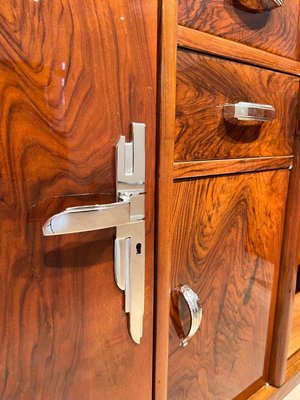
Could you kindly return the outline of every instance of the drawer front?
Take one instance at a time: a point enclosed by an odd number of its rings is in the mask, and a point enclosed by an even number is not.
[[[283,5],[270,11],[263,11],[263,9],[267,9],[270,4],[264,4],[265,8],[261,9],[262,12],[255,12],[258,8],[258,4],[268,3],[272,4],[273,0],[179,0],[179,24],[188,27],[206,32],[268,51],[272,53],[294,59],[299,59],[299,46],[298,42],[299,34],[299,0],[285,0]]]
[[[254,383],[261,379],[262,387],[264,371],[268,363],[275,302],[275,297],[279,266],[283,223],[289,171],[284,170],[178,182],[174,184],[174,225],[171,287],[175,289],[179,285],[188,285],[196,292],[200,299],[203,309],[202,323],[199,330],[190,341],[187,347],[179,347],[179,340],[172,322],[170,327],[168,399],[230,400]]]
[[[296,108],[299,79],[295,77],[235,62],[208,56],[185,50],[179,50],[177,62],[177,82],[175,156],[175,161],[188,161],[206,159],[291,155],[296,122]],[[247,102],[272,105],[277,112],[274,121],[251,124],[243,121],[229,121],[224,119],[224,104],[237,104],[239,102]]]

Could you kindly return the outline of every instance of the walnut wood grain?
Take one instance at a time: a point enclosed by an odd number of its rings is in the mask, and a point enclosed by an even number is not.
[[[261,13],[253,13],[248,10],[241,9],[241,3],[237,0],[228,0],[224,1],[214,0],[179,0],[179,24],[191,28],[206,32],[255,47],[276,54],[293,59],[299,59],[299,0],[293,0],[285,1],[283,6],[274,10]]]
[[[290,74],[300,76],[300,62],[280,56],[258,49],[220,37],[215,36],[208,33],[199,31],[179,25],[177,38],[179,46],[199,51],[210,54],[222,56],[231,59],[244,62],[251,65],[255,65],[281,72],[285,72]]]
[[[186,348],[179,348],[177,335],[172,325],[170,327],[168,399],[230,400],[239,395],[251,385],[262,384],[266,378],[265,371],[268,365],[268,350],[271,343],[268,339],[273,327],[275,299],[280,256],[285,204],[288,182],[289,171],[281,170],[193,180],[180,181],[174,184],[172,260],[172,288],[176,287],[180,284],[187,284],[198,294],[203,307],[203,317],[200,329]]]
[[[287,394],[291,392],[300,382],[300,351],[292,356],[287,362],[286,377],[286,383],[282,387],[278,388],[270,385],[262,387],[261,389],[257,391],[254,395],[249,398],[249,400],[283,400]]]
[[[160,36],[159,40],[160,60],[158,78],[159,113],[158,155],[158,168],[157,187],[158,191],[157,202],[157,224],[156,247],[156,289],[155,293],[156,303],[156,311],[154,373],[155,380],[154,385],[154,400],[167,400],[168,354],[170,294],[171,250],[170,241],[172,225],[173,168],[174,152],[174,138],[176,90],[176,56],[177,42],[176,38],[177,28],[177,0],[162,0],[160,6]]]
[[[153,223],[156,111],[156,64],[157,2],[96,0],[92,1],[66,0],[46,2],[26,0],[0,3],[0,91],[1,95],[0,164],[0,216],[1,224],[0,247],[0,329],[1,343],[0,366],[0,398],[4,400],[73,400],[152,399],[153,273]],[[51,212],[57,213],[67,205],[86,204],[95,199],[102,202],[115,200],[115,146],[121,133],[129,136],[131,121],[145,122],[147,126],[147,187],[146,211],[147,251],[144,332],[141,345],[135,345],[128,333],[128,319],[124,312],[124,294],[115,286],[113,270],[113,243],[115,232],[111,230],[57,237],[42,238],[41,226]],[[87,193],[92,194],[84,199],[81,195]]]
[[[294,301],[293,313],[292,324],[289,342],[288,353],[288,358],[289,358],[295,353],[300,350],[300,292],[297,292]]]
[[[296,127],[296,115],[297,93],[299,84],[298,78],[234,62],[189,51],[179,50],[177,60],[177,95],[176,112],[175,161],[187,161],[220,158],[233,158],[292,155],[294,134]],[[276,110],[276,118],[271,122],[265,122],[259,125],[245,126],[230,124],[224,120],[223,107],[225,103],[236,103],[240,101],[272,105]]]
[[[182,179],[216,175],[219,175],[235,173],[251,172],[267,170],[284,169],[291,169],[293,164],[293,156],[285,156],[281,157],[273,157],[253,158],[212,160],[188,162],[180,162],[174,163],[174,171],[173,175],[174,179]]]
[[[298,264],[298,253],[300,246],[300,209],[299,205],[300,193],[300,128],[299,121],[300,103],[298,100],[298,106],[297,121],[298,125],[294,145],[294,164],[290,180],[286,209],[287,209],[286,216],[282,249],[281,264],[278,293],[274,331],[270,372],[270,381],[273,385],[278,387],[284,384],[288,353],[289,338],[291,327],[293,312],[293,305],[295,293]]]
[[[281,399],[289,400],[294,398],[292,397],[298,394],[300,394],[299,393],[298,389],[296,394],[294,391],[295,388],[295,391],[297,386],[297,389],[300,383],[300,374],[299,363],[298,366],[298,370],[295,374],[295,375],[290,378],[281,388],[270,397],[270,400],[283,400]],[[297,400],[297,397],[294,397],[295,399],[296,400]],[[255,400],[260,400],[259,398]]]

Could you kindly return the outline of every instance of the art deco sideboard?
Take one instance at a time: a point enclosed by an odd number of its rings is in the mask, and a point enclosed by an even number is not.
[[[0,287],[1,311],[0,400],[217,400],[282,398],[300,379],[300,356],[294,304],[300,227],[299,42],[299,0],[86,0],[18,0],[0,2],[0,86],[1,100],[0,123]]]

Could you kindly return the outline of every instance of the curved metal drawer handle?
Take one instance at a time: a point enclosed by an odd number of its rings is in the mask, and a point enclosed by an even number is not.
[[[273,9],[283,6],[284,2],[284,0],[237,0],[237,1],[242,7],[250,12],[254,13],[258,13],[272,10]]]
[[[232,123],[238,123],[238,121],[259,122],[270,122],[274,120],[276,114],[276,110],[272,105],[252,103],[246,102],[239,102],[232,104],[226,103],[224,106],[224,119]]]
[[[183,347],[187,346],[188,342],[195,334],[199,328],[201,323],[202,317],[202,307],[199,299],[197,295],[189,286],[185,285],[181,285],[172,291],[172,298],[171,317],[175,328],[180,338],[180,346]],[[180,318],[178,306],[178,301],[181,294],[188,305],[191,319],[189,331],[185,334]]]

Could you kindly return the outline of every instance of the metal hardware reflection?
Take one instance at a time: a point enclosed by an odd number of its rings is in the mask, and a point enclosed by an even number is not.
[[[117,202],[111,204],[82,206],[69,208],[53,216],[47,220],[42,229],[44,236],[62,235],[116,227],[114,270],[116,283],[120,289],[125,291],[125,312],[130,314],[130,334],[135,343],[140,343],[143,330],[145,271],[145,223],[144,219],[145,187],[145,123],[132,123],[132,142],[127,143],[124,136],[121,136],[116,148],[116,173],[117,179],[116,184]]]
[[[274,107],[270,105],[244,102],[239,102],[234,104],[230,104],[226,103],[224,106],[224,119],[232,123],[237,123],[237,121],[270,122],[274,120],[276,113],[276,111]]]
[[[172,290],[172,298],[171,317],[175,328],[180,339],[179,346],[183,347],[187,346],[189,341],[195,334],[198,330],[200,326],[202,319],[202,307],[199,299],[196,293],[187,285],[182,285]],[[178,305],[180,295],[182,295],[188,307],[190,315],[191,320],[189,330],[187,334],[185,334],[179,313],[179,303]]]
[[[241,7],[246,10],[252,13],[261,13],[265,12],[270,11],[279,7],[282,7],[284,3],[284,0],[238,0],[235,4],[236,8],[240,4]]]

